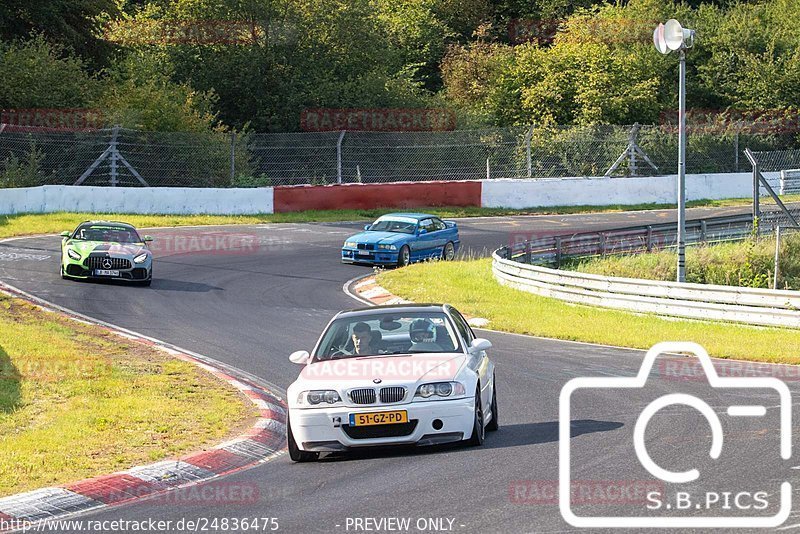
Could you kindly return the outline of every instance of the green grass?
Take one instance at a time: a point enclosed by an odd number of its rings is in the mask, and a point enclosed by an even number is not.
[[[687,247],[686,282],[766,288],[772,287],[774,275],[775,238],[759,238],[741,242]],[[676,276],[676,257],[674,251],[661,251],[653,253],[624,256],[613,256],[582,261],[564,266],[582,272],[610,276],[659,280],[674,280]],[[783,235],[780,255],[778,287],[785,289],[797,289],[800,285],[800,234],[792,233]]]
[[[102,219],[123,220],[141,228],[163,226],[212,225],[351,221],[373,220],[382,214],[404,210],[387,208],[364,210],[336,210],[230,216],[206,215],[149,215],[82,213],[67,213],[0,215],[0,238],[25,235],[58,233],[65,230],[71,230],[79,223],[88,219]],[[414,211],[431,213],[444,218],[455,218],[485,216],[498,216],[599,213],[641,210],[650,210],[675,208],[673,204],[644,204],[600,206],[571,206],[519,209],[464,207],[435,207],[413,208]],[[728,207],[748,204],[751,199],[735,199],[728,201],[695,201],[687,204],[691,207]]]
[[[256,414],[251,405],[229,386],[193,365],[173,358],[152,348],[125,340],[103,329],[78,323],[55,313],[44,312],[20,300],[0,296],[0,496],[100,475],[203,448],[240,432]]]
[[[490,258],[472,261],[440,262],[415,264],[407,268],[381,272],[378,276],[378,282],[389,291],[408,300],[420,302],[449,302],[468,315],[489,319],[489,329],[561,339],[645,349],[661,341],[692,341],[702,344],[713,356],[769,362],[800,363],[800,331],[787,329],[762,328],[724,323],[675,320],[570,304],[502,286],[492,278]]]

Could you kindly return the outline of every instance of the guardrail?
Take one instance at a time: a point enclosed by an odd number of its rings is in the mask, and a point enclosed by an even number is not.
[[[558,266],[566,258],[589,257],[622,252],[642,252],[672,246],[674,242],[675,223],[553,237],[520,243],[498,249],[493,254],[493,276],[501,284],[535,294],[574,303],[638,312],[694,319],[728,321],[755,325],[800,328],[800,292],[622,278],[559,270],[530,263],[550,263]],[[717,242],[741,239],[752,231],[751,216],[735,216],[687,222],[687,242]]]
[[[645,252],[674,247],[677,239],[677,223],[658,224],[627,227],[620,229],[578,233],[547,237],[515,243],[497,250],[498,256],[530,264],[554,264],[558,269],[565,258],[586,258],[617,254],[628,254]],[[687,244],[712,243],[741,240],[753,232],[752,215],[736,215],[687,221],[685,239]],[[768,220],[761,223],[761,230],[765,231],[770,225]]]

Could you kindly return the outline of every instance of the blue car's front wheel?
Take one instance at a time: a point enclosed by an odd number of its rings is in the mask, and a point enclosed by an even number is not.
[[[410,250],[408,246],[404,245],[400,250],[398,256],[397,266],[402,267],[406,266],[410,264]]]

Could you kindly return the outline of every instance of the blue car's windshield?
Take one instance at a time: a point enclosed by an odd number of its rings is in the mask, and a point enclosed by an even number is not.
[[[416,232],[417,222],[389,219],[380,219],[370,226],[369,231],[377,231],[392,232],[409,234],[413,234]]]

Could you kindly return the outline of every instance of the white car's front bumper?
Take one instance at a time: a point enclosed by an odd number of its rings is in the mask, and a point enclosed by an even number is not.
[[[301,409],[295,408],[290,409],[289,418],[293,436],[299,448],[303,450],[325,452],[345,450],[349,448],[403,444],[430,445],[457,441],[470,438],[474,424],[474,398],[427,401],[392,405]],[[349,427],[349,414],[387,411],[406,410],[409,423],[397,425],[379,425],[363,427]]]

